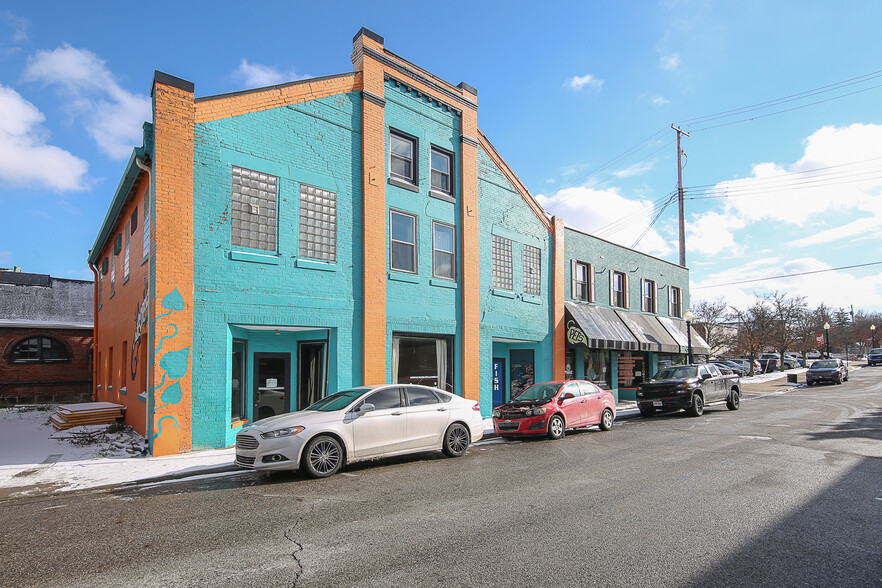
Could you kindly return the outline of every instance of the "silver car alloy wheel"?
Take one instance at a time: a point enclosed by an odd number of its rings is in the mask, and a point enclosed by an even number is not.
[[[321,474],[326,474],[335,470],[340,460],[340,454],[339,447],[330,440],[324,439],[313,445],[307,458],[310,464],[315,471]]]
[[[450,428],[448,435],[448,445],[453,452],[457,454],[464,452],[468,445],[468,434],[464,426],[460,426]]]
[[[612,414],[609,410],[605,410],[602,415],[603,427],[607,429],[611,428],[613,423],[613,418]]]
[[[559,437],[563,434],[564,428],[564,424],[562,419],[553,417],[551,423],[551,433],[555,438]]]

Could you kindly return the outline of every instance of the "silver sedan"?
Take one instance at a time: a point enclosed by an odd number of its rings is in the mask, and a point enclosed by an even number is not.
[[[337,472],[345,463],[422,451],[441,450],[448,456],[457,457],[463,455],[470,444],[483,436],[483,420],[477,402],[425,386],[394,384],[389,385],[357,387],[332,394],[303,410],[263,419],[243,428],[236,438],[236,464],[242,468],[265,470],[304,470],[313,477],[327,477]]]

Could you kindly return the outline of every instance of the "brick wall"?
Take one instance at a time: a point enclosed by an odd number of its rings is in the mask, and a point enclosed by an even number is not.
[[[1,328],[0,333],[0,402],[0,407],[17,404],[36,403],[70,403],[92,400],[90,351],[92,344],[92,331],[80,329],[43,329]],[[70,356],[70,362],[27,364],[9,362],[10,355],[15,345],[25,339],[36,336],[49,337],[63,344]]]

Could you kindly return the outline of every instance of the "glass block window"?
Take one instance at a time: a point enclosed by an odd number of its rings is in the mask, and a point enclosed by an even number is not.
[[[416,273],[416,220],[415,216],[394,211],[390,211],[390,269],[407,272]]]
[[[233,166],[232,171],[232,245],[276,252],[276,237],[277,177],[247,169]]]
[[[433,275],[440,278],[455,279],[456,256],[455,241],[455,230],[453,226],[435,222],[433,225]]]
[[[492,235],[492,280],[494,288],[511,291],[513,287],[512,243],[510,239]]]
[[[301,185],[300,192],[300,219],[299,256],[331,262],[336,262],[336,242],[337,230],[336,207],[336,193],[311,186]]]
[[[537,295],[541,295],[541,256],[540,249],[526,244],[523,251],[524,275],[524,294]]]
[[[431,188],[448,195],[452,194],[452,155],[436,147],[432,147],[431,152]]]

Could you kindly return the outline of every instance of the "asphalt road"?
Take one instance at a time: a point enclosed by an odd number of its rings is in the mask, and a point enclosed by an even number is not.
[[[5,586],[573,586],[882,586],[882,367],[857,370],[846,384],[797,389],[785,394],[746,398],[737,412],[711,406],[700,419],[678,414],[626,420],[605,433],[594,429],[567,435],[562,441],[488,441],[474,445],[462,459],[448,459],[436,453],[350,466],[334,477],[316,481],[297,475],[267,476],[250,472],[202,480],[38,499],[22,499],[0,502],[0,585]]]

